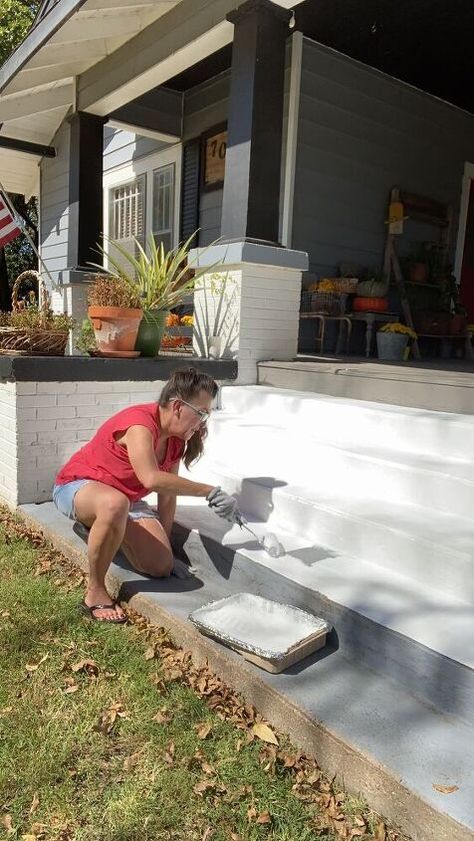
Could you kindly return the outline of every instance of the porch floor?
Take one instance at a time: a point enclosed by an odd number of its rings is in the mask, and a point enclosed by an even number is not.
[[[349,398],[431,410],[474,414],[474,361],[433,359],[414,361],[398,364],[360,357],[309,354],[305,353],[289,361],[273,360],[259,362],[258,370],[258,383],[263,385]]]

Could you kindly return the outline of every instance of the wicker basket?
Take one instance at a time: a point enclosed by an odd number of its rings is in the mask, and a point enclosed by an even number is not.
[[[32,355],[63,356],[66,348],[69,332],[53,330],[41,325],[46,325],[50,314],[50,302],[48,293],[43,281],[38,272],[32,270],[28,270],[19,275],[14,284],[12,292],[12,306],[13,312],[21,312],[21,306],[18,300],[18,295],[21,284],[24,280],[33,279],[38,283],[38,291],[40,299],[40,326],[27,328],[11,326],[0,327],[0,353],[15,355]]]
[[[347,296],[346,294],[323,292],[313,292],[311,295],[311,310],[322,314],[333,315],[340,315],[344,314],[346,308]]]

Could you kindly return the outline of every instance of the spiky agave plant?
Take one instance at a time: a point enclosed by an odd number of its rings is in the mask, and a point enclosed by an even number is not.
[[[188,293],[196,291],[196,280],[213,270],[215,265],[195,270],[191,276],[187,261],[190,245],[196,234],[194,232],[186,241],[170,251],[165,251],[162,241],[158,246],[152,234],[148,238],[145,249],[135,237],[134,240],[136,253],[133,253],[114,240],[106,240],[106,244],[100,247],[100,251],[107,261],[109,274],[135,285],[138,289],[143,309],[147,311],[158,310],[169,310],[179,305]],[[114,255],[115,250],[124,260]]]

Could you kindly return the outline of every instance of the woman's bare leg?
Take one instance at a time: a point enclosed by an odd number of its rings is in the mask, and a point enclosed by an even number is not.
[[[170,575],[173,568],[173,554],[169,540],[163,527],[157,519],[151,518],[142,518],[138,519],[128,519],[122,549],[130,563],[138,572],[154,577],[165,577]]]
[[[90,529],[88,544],[88,558],[89,566],[88,585],[84,602],[90,607],[95,604],[108,604],[112,601],[105,587],[105,577],[108,569],[123,540],[126,531],[129,508],[129,499],[119,491],[100,482],[89,482],[81,487],[76,493],[74,502],[76,518]],[[104,620],[115,620],[124,616],[120,606],[114,608],[94,611],[94,617]]]

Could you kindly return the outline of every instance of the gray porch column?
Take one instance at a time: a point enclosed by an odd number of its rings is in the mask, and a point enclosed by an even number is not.
[[[82,112],[76,112],[70,119],[71,129],[69,183],[69,219],[68,264],[71,269],[86,268],[89,261],[100,262],[96,245],[102,241],[103,219],[103,189],[102,185],[103,163],[103,132],[104,118]]]
[[[228,14],[227,19],[234,24],[234,33],[228,125],[228,135],[221,228],[222,236],[228,239],[251,239],[276,243],[278,241],[284,80],[285,44],[289,33],[288,24],[292,14],[268,0],[249,0],[236,10]]]

